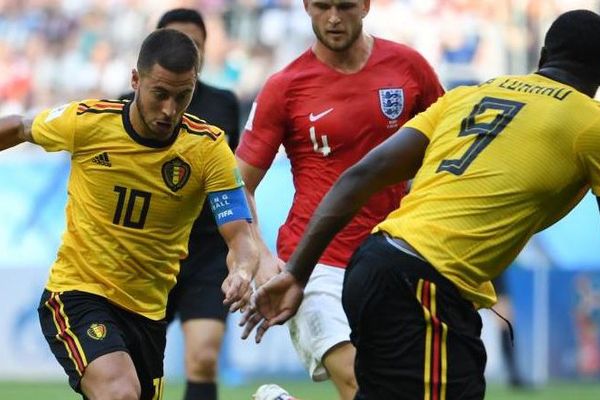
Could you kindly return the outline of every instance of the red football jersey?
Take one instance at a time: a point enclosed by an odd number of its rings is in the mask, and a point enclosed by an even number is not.
[[[342,74],[319,61],[310,49],[282,70],[269,78],[256,100],[237,151],[238,157],[257,168],[268,169],[282,143],[291,162],[295,192],[293,203],[285,223],[279,230],[277,245],[279,257],[287,261],[298,243],[314,210],[341,173],[361,159],[366,153],[386,139],[415,114],[423,111],[443,93],[443,89],[431,67],[421,55],[407,46],[376,38],[370,57],[363,69],[356,73]],[[336,236],[322,256],[320,263],[344,268],[353,252],[376,224],[398,207],[406,186],[402,184],[387,189],[373,196],[352,221]]]

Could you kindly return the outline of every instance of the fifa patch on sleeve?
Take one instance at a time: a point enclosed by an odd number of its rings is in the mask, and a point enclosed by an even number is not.
[[[208,194],[208,199],[216,222],[218,226],[225,224],[225,223],[244,219],[251,223],[252,220],[251,213],[249,209],[243,186],[238,188],[224,191],[213,192]]]
[[[70,104],[64,104],[49,111],[44,122],[48,123],[62,115],[67,108],[68,108]]]

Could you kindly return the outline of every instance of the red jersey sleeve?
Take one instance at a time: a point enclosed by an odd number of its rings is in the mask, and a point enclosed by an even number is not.
[[[268,80],[254,102],[239,145],[236,151],[236,156],[253,166],[265,170],[269,168],[283,140],[287,125],[285,92],[287,85],[280,74],[275,74]]]
[[[426,59],[419,54],[415,52],[416,54],[415,58],[418,76],[420,77],[420,91],[419,100],[417,108],[419,112],[425,111],[431,104],[435,103],[440,96],[444,94],[445,90],[440,82],[436,73]]]

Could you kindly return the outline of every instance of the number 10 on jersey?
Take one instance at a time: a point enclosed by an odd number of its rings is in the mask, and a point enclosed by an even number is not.
[[[143,229],[150,205],[151,193],[115,185],[114,190],[118,195],[117,203],[113,219],[113,224],[120,225],[131,228],[138,229]],[[125,212],[123,219],[122,216],[125,203],[128,203]]]

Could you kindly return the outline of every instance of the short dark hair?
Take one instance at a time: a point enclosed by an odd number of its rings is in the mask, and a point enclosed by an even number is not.
[[[157,25],[157,29],[164,28],[168,25],[172,23],[192,23],[196,25],[202,32],[205,40],[207,36],[207,32],[203,17],[199,12],[193,9],[183,8],[177,8],[168,11],[161,17]]]
[[[140,73],[148,72],[156,64],[172,72],[181,73],[194,69],[198,72],[198,50],[196,46],[189,36],[179,31],[172,29],[158,29],[148,35],[142,43],[137,62],[137,68]]]
[[[544,42],[545,55],[541,63],[543,67],[556,67],[566,69],[579,75],[584,79],[598,82],[600,78],[600,15],[589,10],[574,10],[562,14],[553,22],[546,34]]]

